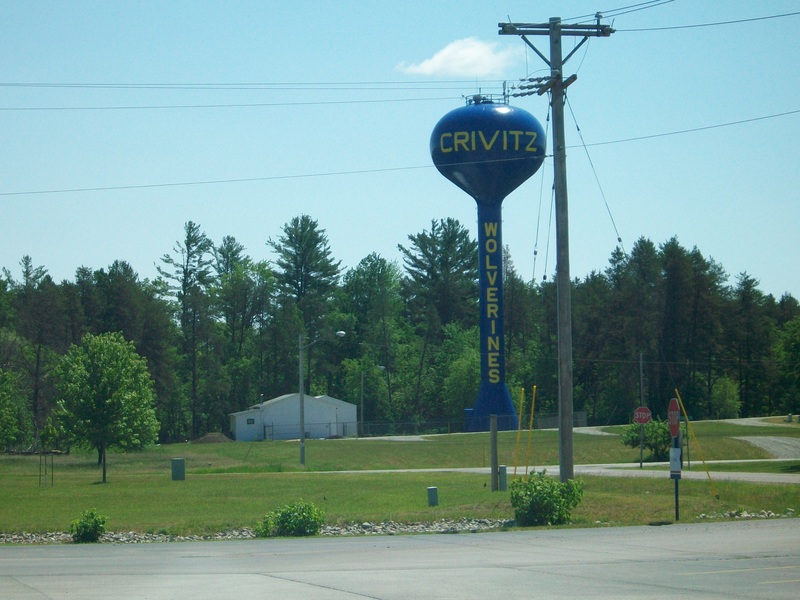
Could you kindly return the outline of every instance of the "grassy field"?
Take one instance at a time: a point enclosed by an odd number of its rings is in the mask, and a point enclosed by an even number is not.
[[[180,534],[201,534],[253,525],[266,513],[300,498],[314,503],[326,512],[328,523],[396,521],[408,522],[465,517],[514,518],[507,492],[491,492],[488,475],[459,472],[418,472],[372,473],[363,471],[391,469],[433,469],[489,466],[489,434],[427,436],[421,441],[365,439],[309,440],[306,444],[306,468],[300,467],[298,442],[186,444],[153,447],[141,453],[108,454],[108,484],[101,484],[95,454],[83,451],[54,457],[51,485],[40,485],[41,460],[36,456],[0,456],[0,533],[66,530],[70,522],[88,507],[110,517],[109,530]],[[585,477],[585,498],[572,517],[578,526],[645,524],[672,520],[674,516],[674,486],[665,470],[663,479]],[[716,514],[734,510],[786,512],[788,507],[800,512],[799,486],[720,482],[716,484],[720,499],[715,498],[707,482],[685,480],[680,485],[681,519],[688,522],[703,513]],[[748,427],[722,423],[698,423],[694,425],[705,460],[753,460],[769,458],[765,452],[735,437],[762,435],[800,437],[800,427]],[[518,445],[515,431],[499,434],[499,463],[507,465],[509,478],[528,469],[558,463],[558,436],[556,431],[536,431],[531,439],[523,432]],[[638,449],[624,447],[617,436],[574,434],[575,464],[638,462]],[[793,461],[742,463],[735,470],[800,472],[800,460]],[[171,481],[172,458],[185,459],[186,481]],[[428,486],[439,487],[439,507],[427,507]],[[692,448],[692,467],[700,469],[698,449]],[[712,472],[726,467],[710,465]]]

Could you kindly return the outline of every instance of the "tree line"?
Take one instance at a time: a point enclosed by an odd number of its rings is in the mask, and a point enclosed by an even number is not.
[[[195,222],[186,222],[181,240],[158,260],[158,278],[144,280],[122,259],[103,269],[78,268],[72,281],[57,282],[28,256],[21,258],[18,275],[4,268],[0,288],[0,448],[34,447],[52,419],[63,386],[65,356],[89,334],[118,333],[145,360],[151,381],[160,442],[190,439],[229,428],[228,414],[297,389],[299,338],[306,339],[306,391],[328,394],[364,407],[363,420],[384,432],[431,427],[431,422],[447,422],[456,430],[475,399],[479,385],[477,243],[456,219],[441,219],[400,245],[401,265],[373,253],[346,271],[332,254],[324,228],[304,214],[283,225],[278,236],[265,242],[276,258],[271,262],[253,259],[232,235],[214,243]],[[759,282],[744,272],[731,281],[721,265],[672,238],[659,245],[641,237],[628,253],[615,249],[605,270],[573,281],[574,409],[587,412],[590,425],[627,423],[641,402],[662,415],[677,387],[692,418],[717,418],[800,412],[800,304],[788,293],[778,299],[759,290]],[[536,385],[536,412],[558,411],[556,293],[553,281],[529,282],[519,275],[507,250],[504,254],[506,358],[507,378],[515,402],[524,388],[526,413]]]

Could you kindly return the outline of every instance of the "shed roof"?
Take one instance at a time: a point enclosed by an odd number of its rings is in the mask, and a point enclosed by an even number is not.
[[[228,414],[235,415],[242,414],[260,410],[266,410],[270,407],[288,401],[298,399],[299,393],[289,393],[251,406],[245,410]],[[321,404],[335,405],[350,404],[342,400],[325,395],[315,396],[304,395],[306,401],[315,401]]]

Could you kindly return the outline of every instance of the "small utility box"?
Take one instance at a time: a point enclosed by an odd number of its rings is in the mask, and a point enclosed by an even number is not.
[[[498,485],[499,491],[507,491],[507,465],[499,465],[498,481]]]
[[[185,480],[185,458],[173,458],[171,463],[172,467],[172,481],[181,481]]]

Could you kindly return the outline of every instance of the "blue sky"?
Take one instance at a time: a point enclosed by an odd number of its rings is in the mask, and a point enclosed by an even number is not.
[[[156,276],[155,264],[182,238],[184,223],[194,220],[215,242],[233,235],[254,259],[272,259],[267,243],[294,216],[310,214],[328,234],[333,255],[348,269],[372,252],[399,262],[397,246],[443,217],[455,217],[476,235],[475,202],[440,175],[432,165],[427,144],[436,121],[476,92],[499,92],[503,81],[547,74],[544,63],[515,36],[498,36],[498,21],[545,22],[554,15],[575,23],[579,17],[641,3],[531,0],[214,2],[49,2],[1,0],[0,11],[0,264],[18,278],[20,257],[27,254],[59,280],[73,278],[77,267],[105,268],[116,259],[128,260],[143,279]],[[614,17],[615,35],[589,40],[567,64],[566,73],[579,75],[569,90],[567,121],[571,272],[575,278],[605,269],[619,233],[628,252],[641,235],[660,245],[673,236],[724,266],[732,284],[742,271],[759,280],[763,292],[800,297],[797,142],[800,138],[799,15],[717,26],[653,29],[752,19],[800,11],[799,1],[677,0]],[[555,228],[549,224],[553,162],[548,159],[539,173],[504,200],[504,236],[519,274],[528,279],[554,273]],[[534,96],[511,100],[545,123],[547,98]],[[547,54],[546,37],[532,41]]]

